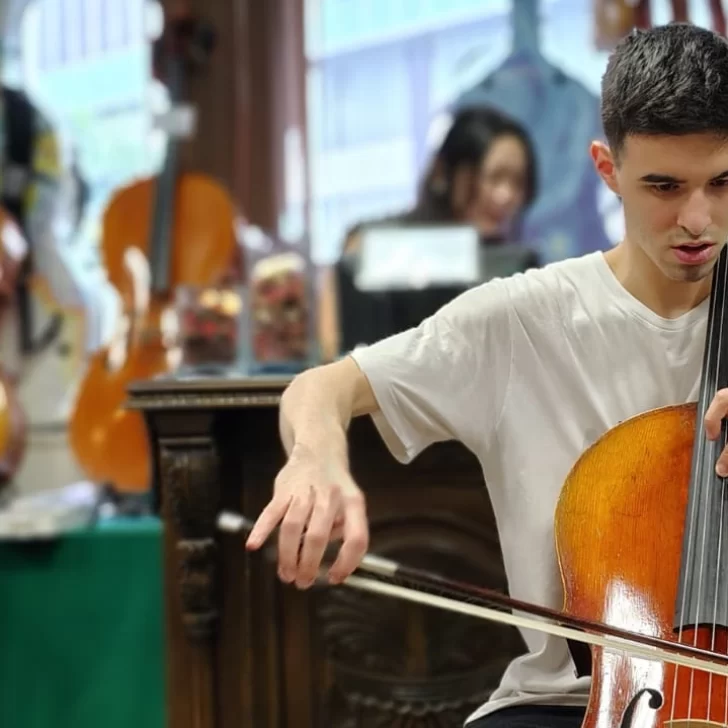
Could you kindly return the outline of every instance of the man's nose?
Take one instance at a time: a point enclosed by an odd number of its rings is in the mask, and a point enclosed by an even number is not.
[[[710,204],[703,191],[695,191],[690,197],[681,209],[677,223],[693,237],[698,237],[711,225]]]

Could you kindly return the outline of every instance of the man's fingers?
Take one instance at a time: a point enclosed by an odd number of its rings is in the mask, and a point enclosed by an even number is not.
[[[728,389],[723,389],[718,391],[707,409],[704,421],[707,436],[711,439],[715,439],[720,435],[722,427],[722,421],[728,414]]]
[[[290,502],[290,496],[284,497],[275,496],[264,509],[256,521],[250,533],[246,542],[246,547],[250,550],[256,550],[261,547],[285,515]]]
[[[300,545],[303,534],[314,506],[314,493],[310,488],[302,493],[298,493],[293,496],[279,530],[278,556],[279,568],[279,575],[282,581],[289,583],[295,579],[298,565]]]
[[[340,498],[338,489],[333,489],[325,496],[318,494],[304,539],[299,561],[296,585],[301,588],[306,588],[313,583],[318,573],[325,550],[331,538],[335,517],[340,505]]]
[[[335,542],[343,539],[344,533],[344,522],[343,518],[339,515],[337,515],[332,526],[330,541]]]
[[[723,450],[717,461],[716,466],[716,472],[719,477],[728,477],[728,446],[723,449]]]
[[[355,493],[347,496],[344,505],[345,514],[344,531],[344,539],[336,560],[329,570],[329,581],[333,584],[341,583],[345,579],[358,567],[369,546],[369,536],[364,495],[358,491]]]

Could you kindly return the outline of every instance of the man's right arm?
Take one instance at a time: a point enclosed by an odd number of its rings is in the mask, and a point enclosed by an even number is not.
[[[346,432],[353,417],[377,412],[379,408],[373,391],[367,378],[350,356],[336,362],[311,369],[297,376],[284,392],[280,407],[280,433],[286,452],[290,456],[296,444],[316,448],[328,443],[345,441]]]
[[[349,472],[347,433],[352,417],[369,413],[391,453],[402,463],[408,463],[430,444],[456,438],[473,450],[485,448],[493,437],[509,383],[511,355],[509,296],[503,281],[497,280],[461,295],[414,328],[352,352],[341,361],[307,371],[294,379],[285,392],[280,409],[280,432],[288,457],[274,484],[273,497],[260,516],[248,540],[248,548],[258,549],[280,523],[278,546],[279,578],[303,588],[313,583],[328,541],[344,536],[337,560],[328,572],[334,583],[350,576],[367,551],[369,538],[364,495]]]
[[[311,369],[297,376],[284,392],[280,407],[280,433],[289,460],[276,478],[273,497],[259,517],[248,539],[247,548],[257,550],[280,523],[278,550],[279,576],[285,582],[305,588],[315,580],[326,545],[337,536],[343,536],[343,542],[337,559],[329,571],[329,579],[334,583],[341,581],[356,568],[367,551],[369,537],[364,494],[352,478],[349,470],[347,431],[353,417],[378,411],[376,399],[367,379],[353,359],[346,357],[338,362]]]

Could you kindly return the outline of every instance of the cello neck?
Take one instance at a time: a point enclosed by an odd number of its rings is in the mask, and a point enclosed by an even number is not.
[[[540,48],[539,35],[540,22],[539,11],[539,4],[530,0],[514,0],[511,11],[512,39],[512,53],[526,52],[531,53]]]
[[[725,246],[714,269],[701,376],[687,509],[683,539],[680,578],[675,609],[674,627],[677,632],[707,624],[728,629],[728,493],[725,480],[715,474],[715,465],[719,455],[726,443],[725,423],[720,437],[714,441],[707,438],[703,424],[707,410],[717,391],[728,386],[728,372],[725,358],[727,325],[726,299],[728,286],[728,258]]]
[[[168,291],[170,283],[170,272],[172,241],[172,232],[175,214],[175,204],[179,158],[179,139],[175,131],[170,131],[167,139],[164,165],[156,183],[156,197],[151,228],[150,251],[151,285],[152,293],[163,294]],[[169,81],[169,91],[171,103],[171,113],[173,113],[181,97],[184,78],[184,71],[178,59],[172,57],[168,65]]]
[[[171,266],[179,160],[180,136],[184,133],[178,112],[184,97],[188,75],[196,72],[205,66],[215,44],[215,31],[209,24],[181,9],[166,21],[163,35],[154,45],[154,64],[157,71],[164,69],[164,81],[168,88],[171,105],[171,122],[169,126],[165,162],[156,184],[156,196],[150,233],[149,260],[151,271],[151,288],[153,293],[164,295],[170,290],[172,274]]]

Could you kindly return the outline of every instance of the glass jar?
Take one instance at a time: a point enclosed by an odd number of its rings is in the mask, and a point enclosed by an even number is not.
[[[313,268],[299,247],[284,244],[268,235],[258,228],[248,227],[246,231],[245,262],[245,293],[247,304],[243,309],[243,359],[246,370],[252,374],[295,374],[317,363],[318,351],[315,320]]]
[[[244,308],[244,292],[242,286],[232,285],[212,286],[179,286],[176,291],[176,321],[181,373],[193,373],[206,374],[225,373],[237,367],[241,343],[241,329],[240,324]]]

